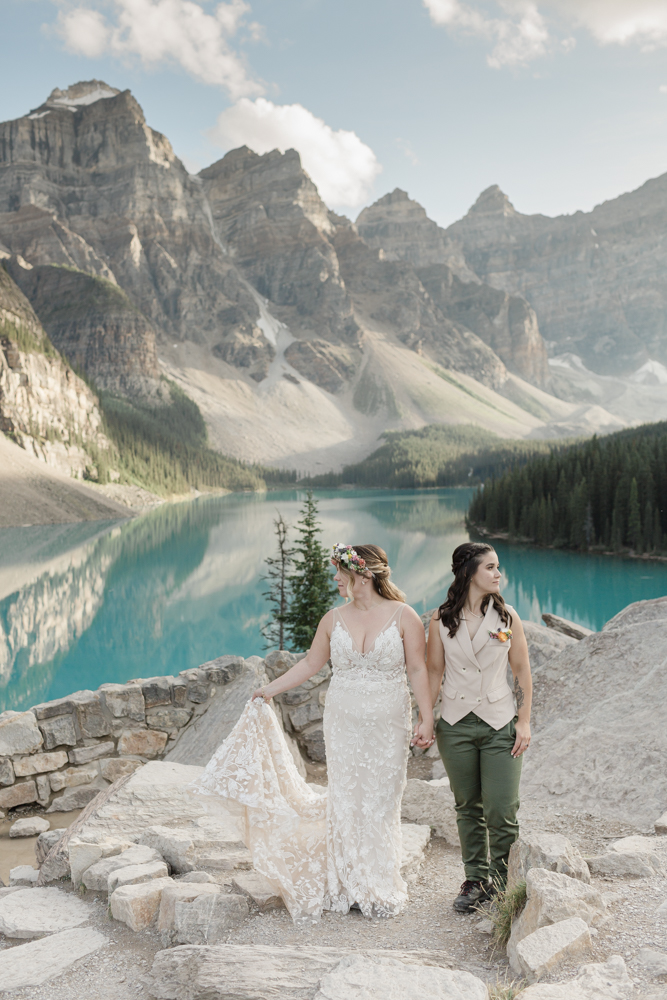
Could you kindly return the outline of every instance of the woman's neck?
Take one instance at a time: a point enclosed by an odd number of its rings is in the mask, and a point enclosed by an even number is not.
[[[368,595],[364,594],[359,596],[355,596],[352,600],[352,604],[357,610],[364,611],[368,611],[382,603],[385,600],[379,595],[372,590]]]
[[[466,598],[464,605],[463,610],[469,612],[473,615],[479,617],[481,616],[481,606],[484,600],[487,595],[476,589],[473,592],[472,587]]]

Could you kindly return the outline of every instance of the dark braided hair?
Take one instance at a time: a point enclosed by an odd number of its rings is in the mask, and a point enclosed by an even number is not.
[[[457,547],[452,554],[452,571],[455,577],[448,591],[447,598],[437,611],[437,617],[449,631],[449,638],[454,637],[460,625],[462,611],[469,591],[470,583],[485,555],[495,550],[488,543],[468,542]],[[503,598],[498,594],[487,594],[482,601],[480,609],[484,615],[491,600],[504,625],[510,627],[513,618],[507,609]]]

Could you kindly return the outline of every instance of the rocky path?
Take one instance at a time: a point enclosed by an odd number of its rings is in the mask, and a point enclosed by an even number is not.
[[[227,934],[227,945],[269,946],[272,951],[296,946],[307,949],[324,947],[356,950],[387,949],[398,952],[429,951],[444,953],[451,968],[472,972],[492,988],[519,982],[509,969],[503,952],[494,950],[489,923],[483,915],[457,915],[450,905],[463,877],[459,853],[440,838],[433,838],[416,881],[410,886],[410,905],[404,914],[391,921],[368,921],[356,912],[345,915],[326,913],[319,925],[297,930],[284,909],[251,914],[241,925]],[[592,884],[602,892],[610,910],[594,935],[591,961],[603,962],[612,955],[622,955],[635,986],[627,1000],[667,1000],[667,966],[663,973],[648,953],[664,953],[667,946],[667,913],[657,915],[658,906],[667,899],[667,877],[660,875],[650,878],[593,877]],[[163,946],[155,931],[134,932],[108,916],[106,895],[87,892],[80,898],[93,904],[90,925],[102,933],[110,943],[56,979],[37,987],[20,989],[10,994],[17,1000],[133,1000],[152,997],[149,972],[155,955]],[[619,824],[594,819],[591,815],[570,815],[523,808],[523,829],[565,833],[586,855],[604,851],[611,840],[636,832]],[[543,983],[571,980],[582,963],[581,959],[559,968],[556,974],[543,977]]]

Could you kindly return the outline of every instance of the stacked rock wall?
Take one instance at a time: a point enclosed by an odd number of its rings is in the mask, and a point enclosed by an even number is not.
[[[319,672],[297,687],[273,699],[277,710],[281,715],[285,731],[293,737],[301,749],[311,761],[324,764],[326,760],[323,727],[323,715],[326,695],[331,677],[331,668],[328,662]],[[264,662],[264,668],[270,680],[282,675],[305,655],[291,653],[287,651],[274,651],[267,656]]]
[[[134,770],[150,759],[162,759],[175,745],[184,731],[206,711],[216,693],[242,672],[244,661],[241,657],[224,656],[193,669],[182,671],[177,677],[167,676],[133,680],[125,684],[104,683],[97,691],[84,690],[60,699],[43,703],[23,712],[7,711],[0,715],[0,811],[35,803],[48,812],[67,811],[84,807],[99,791],[118,778]]]

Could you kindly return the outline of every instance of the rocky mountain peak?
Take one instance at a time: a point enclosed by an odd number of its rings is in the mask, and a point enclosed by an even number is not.
[[[122,92],[99,80],[81,81],[70,86],[65,90],[54,88],[42,107],[47,106],[75,108],[95,103],[99,100],[111,98]]]
[[[445,264],[463,280],[472,281],[478,280],[468,267],[458,248],[437,223],[429,218],[424,208],[404,191],[397,188],[360,212],[356,225],[360,235],[370,246],[383,251],[386,260],[404,260],[419,268],[434,264]]]
[[[516,215],[516,211],[508,197],[501,189],[498,185],[492,185],[481,193],[467,214],[495,214],[500,213],[506,216]]]
[[[248,207],[251,202],[261,208],[274,223],[286,222],[288,218],[304,217],[322,233],[329,234],[333,229],[328,208],[322,200],[315,185],[303,168],[299,153],[292,148],[283,152],[277,149],[261,155],[244,146],[228,153],[220,160],[200,172],[199,176],[204,183],[210,199],[216,202],[221,214],[228,214],[224,204],[231,210],[234,203]]]
[[[408,220],[412,221],[423,220],[427,221],[431,226],[435,225],[428,218],[425,210],[420,204],[409,197],[408,193],[398,187],[381,198],[372,205],[362,210],[356,222],[363,227],[368,227],[380,221],[384,222],[393,221],[399,224]]]

